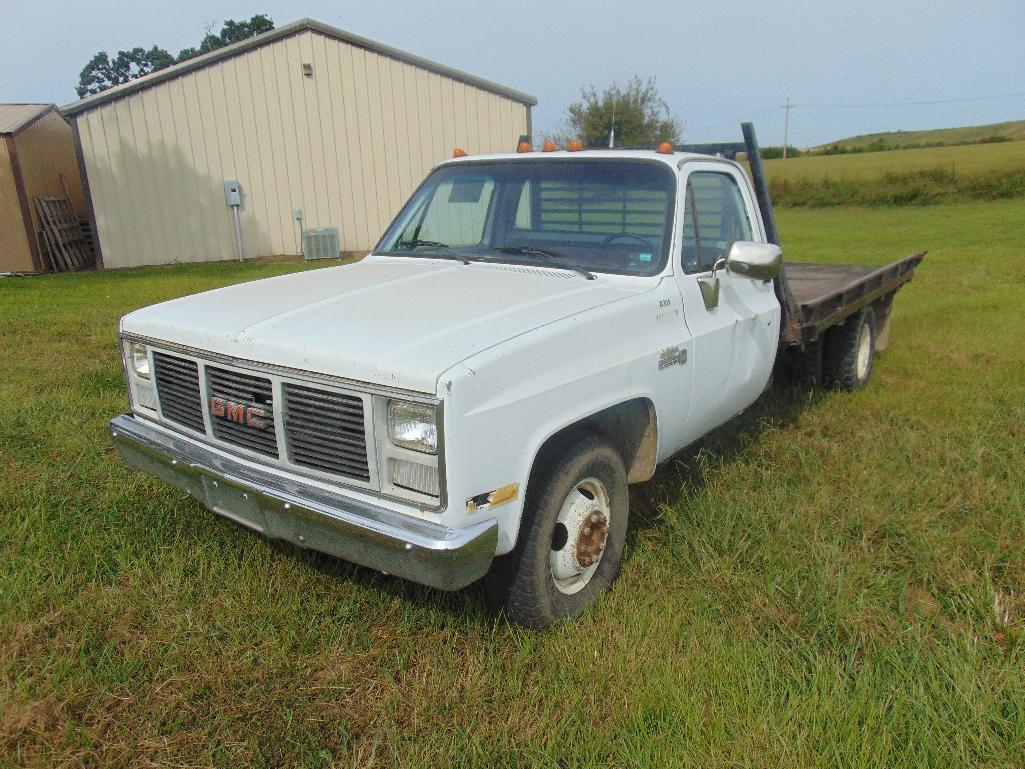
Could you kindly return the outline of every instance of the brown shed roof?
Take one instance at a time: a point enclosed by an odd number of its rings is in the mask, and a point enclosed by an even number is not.
[[[8,135],[15,134],[51,110],[57,109],[54,104],[28,104],[14,103],[12,104],[0,104],[0,135]]]

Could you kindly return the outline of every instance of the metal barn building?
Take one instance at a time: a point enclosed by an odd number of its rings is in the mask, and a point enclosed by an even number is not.
[[[43,249],[39,237],[41,226],[34,199],[38,197],[67,198],[76,214],[82,217],[84,210],[83,192],[71,129],[53,104],[0,104],[0,272],[31,272],[44,270]]]
[[[531,135],[531,96],[311,20],[301,20],[67,105],[63,110],[74,126],[101,265],[110,268],[237,258],[234,213],[239,213],[245,257],[300,253],[301,228],[338,228],[341,251],[368,251],[428,170],[459,146],[472,154],[513,150],[520,135]],[[225,182],[240,183],[240,206],[230,209]]]

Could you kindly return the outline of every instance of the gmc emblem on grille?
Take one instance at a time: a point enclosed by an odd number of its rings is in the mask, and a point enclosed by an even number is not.
[[[210,415],[220,417],[256,429],[268,429],[273,423],[267,418],[271,416],[264,410],[260,408],[232,402],[214,396],[210,400]]]

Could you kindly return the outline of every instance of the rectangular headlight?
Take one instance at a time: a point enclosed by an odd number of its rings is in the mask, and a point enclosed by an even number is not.
[[[145,345],[138,342],[131,342],[129,349],[129,355],[132,368],[135,374],[141,378],[150,379],[150,366],[148,353],[148,349]]]
[[[400,400],[391,400],[388,404],[388,426],[389,438],[394,445],[423,453],[436,454],[438,449],[438,431],[436,406]]]

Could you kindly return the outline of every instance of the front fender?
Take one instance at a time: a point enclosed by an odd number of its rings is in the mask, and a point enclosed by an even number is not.
[[[680,340],[681,329],[657,322],[658,294],[655,290],[558,321],[482,352],[446,371],[439,380],[439,390],[446,398],[445,424],[449,515],[464,515],[465,526],[493,516],[499,521],[498,555],[510,551],[516,542],[528,480],[540,447],[554,434],[609,407],[640,397],[654,403],[659,422],[666,404],[659,387],[660,356],[667,346]],[[481,504],[492,490],[504,489],[516,483],[515,497],[506,491],[500,504]],[[688,392],[682,391],[673,408],[686,413]]]

